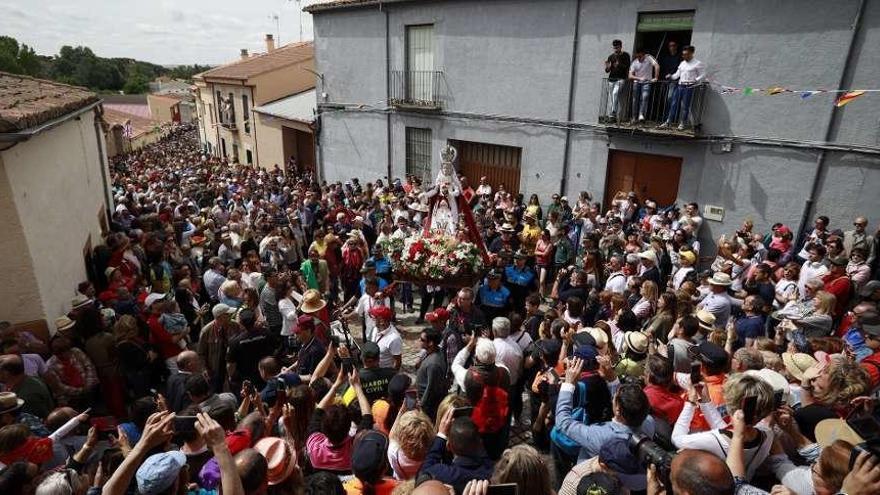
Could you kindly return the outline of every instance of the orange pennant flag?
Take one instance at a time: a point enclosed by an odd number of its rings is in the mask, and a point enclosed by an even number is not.
[[[861,90],[855,91],[850,91],[843,94],[836,100],[835,105],[837,107],[841,107],[861,96],[865,94],[865,91]]]

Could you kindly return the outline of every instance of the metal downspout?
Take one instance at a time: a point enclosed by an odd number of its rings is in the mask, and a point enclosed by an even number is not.
[[[385,45],[386,57],[385,61],[386,77],[386,105],[390,100],[391,87],[390,74],[390,20],[387,8],[383,9],[383,5],[380,1],[379,7],[385,14]],[[386,131],[387,153],[387,176],[389,184],[392,179],[392,136],[391,111],[386,114]]]
[[[568,96],[567,122],[573,122],[574,104],[574,92],[576,84],[577,66],[577,60],[579,49],[579,31],[581,4],[581,0],[577,0],[575,10],[575,16],[574,31],[572,43],[572,52],[569,89]],[[570,153],[572,133],[572,128],[567,128],[565,137],[563,163],[560,190],[560,195],[565,195],[568,184],[568,175],[570,164]]]
[[[818,153],[809,195],[805,203],[803,214],[799,225],[795,242],[799,242],[803,236],[811,217],[821,177],[825,175],[827,150],[823,149]],[[862,25],[862,19],[865,7],[865,0],[860,0],[856,14],[851,27],[851,34],[846,54],[845,63],[841,72],[837,87],[838,91],[844,89],[847,80],[851,80],[853,63],[855,42]],[[826,122],[823,142],[829,142],[839,123],[840,114],[838,106],[833,106]]]

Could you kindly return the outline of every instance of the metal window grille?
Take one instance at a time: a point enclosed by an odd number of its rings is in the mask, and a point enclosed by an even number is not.
[[[406,127],[406,174],[421,178],[423,182],[429,180],[431,171],[432,129]]]

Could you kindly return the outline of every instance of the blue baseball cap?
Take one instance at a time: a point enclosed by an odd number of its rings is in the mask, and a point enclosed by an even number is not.
[[[153,455],[147,458],[144,462],[138,469],[136,473],[136,478],[138,490],[141,495],[155,495],[163,492],[173,485],[178,476],[180,470],[187,462],[186,455],[179,451],[170,451]]]

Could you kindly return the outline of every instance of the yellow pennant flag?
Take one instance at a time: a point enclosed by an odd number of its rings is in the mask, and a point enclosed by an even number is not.
[[[773,87],[766,90],[769,95],[774,95],[785,92],[787,90],[781,87]]]
[[[841,107],[845,105],[859,97],[865,94],[865,91],[861,90],[855,91],[850,91],[843,94],[836,100],[835,105],[837,107]]]

